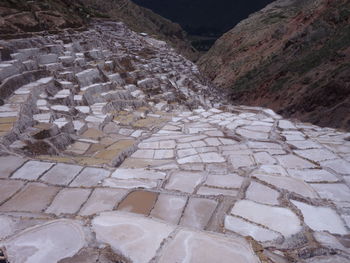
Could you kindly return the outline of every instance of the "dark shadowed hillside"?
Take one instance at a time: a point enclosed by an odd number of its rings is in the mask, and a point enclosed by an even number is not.
[[[248,15],[261,9],[274,0],[215,0],[131,0],[136,3],[147,8],[149,8],[155,12],[171,20],[180,24],[191,37],[192,44],[199,50],[206,51],[210,48],[217,38],[229,30],[242,20],[248,17]]]
[[[264,7],[274,0],[234,0],[216,0],[218,1],[209,0],[132,0],[136,3],[142,6],[149,8],[163,16],[181,24],[184,29],[189,33],[195,35],[220,35],[226,32],[239,22],[244,19],[250,14]]]
[[[199,65],[219,87],[229,92],[232,100],[238,103],[270,107],[287,117],[294,117],[320,125],[338,127],[350,129],[350,2],[345,0],[281,0],[275,2],[242,22],[218,40],[208,53],[200,60]]]

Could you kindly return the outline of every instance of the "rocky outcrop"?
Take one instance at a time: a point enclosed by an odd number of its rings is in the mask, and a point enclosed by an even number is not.
[[[139,6],[128,0],[108,0],[104,1],[94,0],[84,0],[72,1],[62,0],[54,1],[50,0],[40,1],[21,1],[5,0],[0,2],[0,34],[1,38],[15,38],[19,36],[32,36],[32,32],[46,31],[57,32],[65,28],[78,28],[85,27],[92,18],[98,18],[102,19],[107,18],[123,22],[132,29],[139,32],[145,32],[157,38],[168,42],[181,53],[192,60],[197,60],[197,54],[186,38],[186,33],[182,30],[181,26],[170,21],[154,13],[150,10]]]
[[[350,129],[350,25],[350,2],[345,0],[279,0],[269,5],[264,9],[252,15],[219,39],[208,53],[200,59],[199,66],[219,87],[228,92],[232,100],[237,103],[270,107],[285,116],[296,118],[323,126],[330,126],[340,128]]]

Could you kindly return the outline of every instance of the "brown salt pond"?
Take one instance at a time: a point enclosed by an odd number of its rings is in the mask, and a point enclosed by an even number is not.
[[[158,195],[158,193],[143,191],[135,191],[131,193],[119,204],[118,209],[119,210],[135,213],[141,214],[148,215],[152,209],[157,199]]]

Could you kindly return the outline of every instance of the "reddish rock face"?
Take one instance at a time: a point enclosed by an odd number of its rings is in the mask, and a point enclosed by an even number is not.
[[[80,27],[84,24],[82,16],[78,12],[74,13],[73,10],[68,8],[63,1],[56,1],[53,4],[48,1],[44,2],[31,2],[15,3],[5,0],[0,5],[0,34],[13,34],[33,32],[48,30],[52,30],[69,27]]]
[[[350,3],[344,0],[292,1],[281,0],[270,4],[264,9],[252,15],[220,38],[208,53],[200,59],[199,64],[203,72],[207,73],[217,86],[228,92],[233,101],[244,104],[269,107],[287,117],[294,117],[323,126],[330,126],[340,128],[350,129],[350,69],[349,65],[350,55],[350,30],[349,25]]]

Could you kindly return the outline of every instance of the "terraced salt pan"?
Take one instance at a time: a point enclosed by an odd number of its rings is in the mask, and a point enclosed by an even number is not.
[[[273,205],[277,205],[279,204],[278,200],[279,194],[280,193],[262,184],[255,182],[251,182],[250,186],[249,187],[246,192],[246,198],[253,201],[260,203],[268,204]]]
[[[4,241],[1,245],[5,246],[7,253],[10,262],[17,263],[36,263],[40,262],[55,263],[62,259],[75,255],[86,243],[84,231],[80,223],[72,220],[59,220],[55,221],[27,229],[12,237]]]
[[[10,176],[12,172],[13,172],[24,163],[25,159],[13,156],[3,156],[5,157],[0,157],[0,163],[1,161],[0,170],[0,178],[6,178]]]
[[[290,176],[304,180],[306,182],[335,182],[339,181],[338,177],[328,171],[319,169],[315,169],[299,170],[289,169],[288,172]]]
[[[296,205],[302,212],[306,224],[315,231],[328,231],[331,233],[343,235],[349,234],[345,227],[341,219],[333,209],[326,207],[317,207],[313,206],[300,202],[292,200],[292,203]]]
[[[160,194],[158,197],[157,201],[150,215],[163,220],[164,220],[173,224],[178,224],[187,201],[187,198],[182,196],[175,196],[164,194]]]
[[[62,45],[61,34],[17,40],[0,40],[2,46],[25,44],[37,46],[34,53],[52,63],[42,65],[51,72],[52,77],[22,85],[0,107],[0,144],[1,155],[11,155],[0,158],[0,236],[13,235],[14,228],[18,230],[59,218],[81,218],[86,224],[88,232],[98,228],[99,237],[107,240],[96,244],[93,232],[89,245],[64,263],[75,263],[83,257],[85,262],[100,260],[108,254],[115,261],[124,255],[136,261],[169,262],[218,262],[258,262],[257,255],[263,260],[265,255],[275,262],[301,261],[305,262],[350,260],[345,247],[341,245],[350,225],[349,206],[350,194],[348,170],[350,143],[345,139],[350,135],[336,130],[285,120],[271,110],[255,107],[223,105],[224,100],[205,86],[195,65],[178,55],[164,43],[158,43],[130,31],[120,23],[100,22],[87,31],[66,32],[73,43]],[[30,161],[14,156],[27,154],[27,139],[34,143],[43,140],[53,147],[43,155],[30,155]],[[11,54],[19,61],[11,62],[20,71],[38,63],[35,58],[30,62],[21,62],[28,52],[19,50],[17,54]],[[104,219],[92,229],[90,222],[104,211],[109,211],[112,219],[107,225]],[[304,251],[322,251],[326,256],[305,259],[308,253],[295,253],[300,243]],[[21,246],[13,248],[25,261],[32,256]],[[122,209],[148,216],[143,217],[114,211]],[[290,201],[296,198],[303,204],[289,209]],[[115,255],[103,246],[108,243],[113,244]],[[45,52],[54,53],[59,57],[51,61]],[[151,57],[145,57],[144,50],[154,51]],[[312,217],[314,213],[321,219],[316,222]],[[32,253],[45,253],[34,248]],[[304,208],[310,203],[319,205]],[[45,148],[41,144],[33,150]],[[132,70],[123,64],[132,64]],[[329,227],[322,219],[330,221]],[[254,253],[248,241],[254,245]],[[34,159],[49,161],[45,163]]]
[[[15,224],[15,221],[10,218],[11,217],[4,216],[0,216],[0,240],[1,240],[9,236],[13,232]]]
[[[236,233],[238,233],[244,236],[250,236],[254,238],[256,240],[261,242],[272,241],[283,237],[278,233],[274,231],[267,229],[255,224],[250,223],[242,219],[232,216],[227,216],[226,215],[224,225],[225,223],[225,228],[232,231]]]
[[[195,263],[210,263],[219,261],[223,263],[227,263],[232,262],[233,258],[235,263],[257,263],[259,262],[258,258],[254,255],[250,246],[242,239],[234,239],[226,238],[222,236],[213,234],[196,232],[187,230],[181,230],[174,238],[171,242],[169,242],[161,252],[158,262],[163,263],[192,262]]]
[[[133,179],[137,178],[148,179],[154,179],[152,180],[163,179],[166,175],[166,174],[162,172],[158,172],[144,169],[127,169],[119,168],[112,174],[112,178],[125,179]]]
[[[34,161],[30,161],[26,163],[18,170],[12,175],[12,178],[32,180],[38,179],[39,176],[44,172],[50,169],[54,164],[55,163],[50,163]]]
[[[104,213],[94,218],[92,224],[94,230],[98,241],[109,244],[116,252],[120,252],[125,256],[129,258],[136,263],[145,263],[150,261],[155,255],[162,242],[174,231],[175,227],[166,224],[130,214],[115,212],[111,212],[109,213]]]
[[[246,200],[237,201],[231,211],[231,214],[242,217],[248,220],[265,226],[270,229],[278,232],[282,234],[286,237],[288,237],[299,232],[301,228],[300,220],[298,219],[297,215],[287,208],[270,206],[269,205],[259,204],[252,201]],[[285,226],[288,225],[288,227]]]
[[[316,192],[308,185],[303,181],[301,180],[289,177],[271,175],[255,174],[253,175],[260,180],[275,186],[279,188],[285,189],[289,191],[297,193],[306,197],[315,198],[318,196]]]

